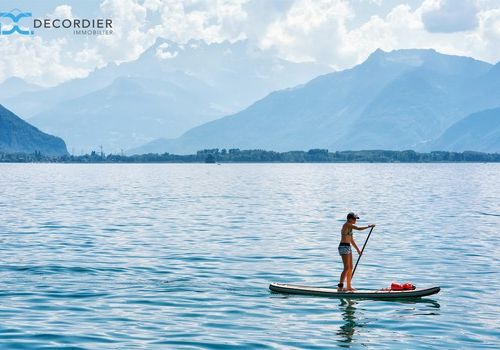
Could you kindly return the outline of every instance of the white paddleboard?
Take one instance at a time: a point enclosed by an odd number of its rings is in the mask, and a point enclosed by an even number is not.
[[[418,298],[435,294],[440,291],[440,287],[433,287],[421,289],[397,291],[377,290],[357,290],[353,292],[341,291],[337,291],[337,288],[319,287],[304,286],[279,283],[271,283],[268,288],[272,291],[281,293],[331,297],[351,299],[354,298],[377,299],[391,299],[414,298]]]

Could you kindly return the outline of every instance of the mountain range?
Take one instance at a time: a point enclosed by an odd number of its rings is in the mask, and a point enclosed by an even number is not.
[[[320,74],[331,71],[330,67],[313,63],[295,63],[275,57],[271,53],[253,48],[245,41],[207,44],[203,41],[192,40],[183,45],[168,40],[160,39],[136,60],[120,64],[110,64],[93,72],[85,78],[71,80],[52,88],[40,89],[18,89],[19,93],[4,96],[0,93],[0,102],[16,113],[25,117],[34,125],[47,132],[63,137],[71,150],[87,152],[102,145],[108,153],[139,146],[158,137],[176,137],[193,127],[238,111],[275,90],[303,83]],[[0,86],[0,91],[6,90],[3,82]]]
[[[140,148],[130,150],[129,153],[169,153],[187,154],[201,149],[220,148],[262,149],[281,151],[323,148],[334,150],[388,149],[393,150],[415,149],[420,151],[457,149],[461,144],[455,140],[468,140],[464,145],[470,150],[480,149],[489,152],[499,152],[496,132],[491,134],[492,142],[481,143],[479,139],[463,135],[472,124],[479,130],[485,127],[483,120],[499,120],[500,96],[500,63],[495,65],[465,57],[441,54],[431,49],[423,50],[410,49],[387,52],[378,50],[371,54],[365,62],[350,69],[319,76],[303,85],[274,92],[241,111],[191,129],[178,138],[156,140]]]
[[[18,78],[11,78],[0,84],[0,101],[7,101],[7,107],[45,132],[63,137],[74,152],[88,152],[102,146],[107,153],[128,149],[127,153],[164,153],[189,154],[201,149],[220,148],[261,149],[281,151],[310,149],[349,150],[377,149],[430,151],[434,150],[499,152],[500,88],[500,63],[494,65],[467,57],[441,54],[433,50],[407,49],[388,52],[376,50],[363,62],[350,69],[324,74],[330,68],[309,63],[294,63],[274,57],[271,53],[252,49],[246,42],[210,44],[195,40],[183,45],[166,40],[159,40],[135,61],[118,65],[112,64],[95,71],[85,78],[73,80],[52,88],[44,88],[26,83]]]
[[[38,91],[42,89],[42,87],[32,84],[27,83],[23,80],[17,77],[12,77],[5,80],[0,86],[0,102],[16,96],[26,93]]]
[[[457,151],[473,150],[481,152],[500,152],[500,108],[496,108],[474,113],[468,116],[455,123],[449,128],[436,140],[432,143],[432,149],[442,150]]]
[[[33,126],[29,124],[1,105],[0,106],[0,152],[11,153],[32,153],[39,152],[45,155],[54,156],[59,156],[68,154],[65,143],[61,138],[52,136],[42,132]]]

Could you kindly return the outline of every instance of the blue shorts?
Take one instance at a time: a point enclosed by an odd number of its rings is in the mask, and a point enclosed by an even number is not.
[[[351,247],[349,243],[340,243],[338,249],[340,255],[352,254],[352,252]]]

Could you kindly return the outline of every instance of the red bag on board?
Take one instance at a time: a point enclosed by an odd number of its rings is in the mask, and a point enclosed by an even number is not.
[[[391,285],[391,291],[399,291],[403,290],[403,286],[402,285],[395,282],[394,281]]]
[[[416,288],[416,286],[410,283],[404,283],[402,287],[403,287],[403,290],[415,290]]]
[[[410,283],[398,284],[400,283],[392,282],[390,290],[393,291],[411,290],[415,290],[416,289],[415,285],[414,285]]]

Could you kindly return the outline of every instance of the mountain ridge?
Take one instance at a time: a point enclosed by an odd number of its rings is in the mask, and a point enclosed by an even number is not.
[[[500,104],[500,87],[494,87],[495,79],[487,92],[482,88],[490,78],[493,65],[467,57],[440,54],[434,50],[409,49],[387,52],[377,49],[363,63],[350,69],[322,75],[294,89],[286,89],[271,93],[242,111],[191,129],[177,139],[157,140],[143,148],[134,149],[129,152],[153,151],[186,154],[200,149],[211,148],[271,149],[276,151],[303,150],[314,148],[324,148],[336,150],[389,149],[399,150],[413,148],[417,150],[426,142],[437,137],[447,128],[468,114],[496,103]]]
[[[39,152],[45,155],[52,156],[60,156],[68,154],[65,143],[61,138],[47,134],[39,130],[35,127],[26,122],[0,104],[0,152],[11,153],[32,153]]]
[[[93,72],[86,78],[76,79],[42,91],[28,92],[6,99],[4,104],[17,113],[27,117],[30,122],[42,129],[62,135],[70,147],[89,151],[100,145],[109,151],[117,152],[121,149],[137,146],[158,137],[158,128],[139,123],[141,119],[155,119],[164,124],[177,124],[180,128],[164,128],[162,136],[177,137],[194,126],[240,110],[274,90],[301,84],[322,73],[331,71],[330,67],[312,63],[295,63],[278,58],[264,50],[252,49],[247,41],[214,43],[208,44],[203,41],[192,40],[182,45],[166,39],[159,39],[136,60],[118,65],[112,64]],[[174,112],[184,106],[185,110],[181,115],[190,115],[190,118],[179,117],[163,104],[159,102],[154,111],[152,106],[141,105],[141,101],[149,99],[152,91],[146,91],[146,96],[141,96],[142,91],[137,91],[137,99],[131,98],[128,102],[128,111],[120,108],[120,94],[109,96],[110,101],[105,103],[100,98],[90,102],[89,97],[108,93],[111,85],[120,77],[156,80],[159,95],[176,95],[179,87],[191,93],[193,101],[203,101],[203,109],[193,105],[178,105],[174,100],[169,103]],[[134,124],[133,130],[114,130],[112,121],[119,113],[123,120]],[[72,108],[71,102],[88,110],[94,109],[92,119],[98,119],[100,123],[90,122],[85,124],[85,116]],[[78,120],[79,130],[61,124],[67,119]],[[148,116],[143,114],[143,107],[152,113]],[[82,139],[81,134],[87,135],[87,139]],[[175,85],[174,91],[168,90]],[[162,87],[161,82],[167,82]]]
[[[499,108],[489,109],[473,113],[455,123],[451,126],[427,148],[433,150],[437,149],[447,151],[467,151],[472,150],[482,152],[495,152],[500,153],[500,106]]]

